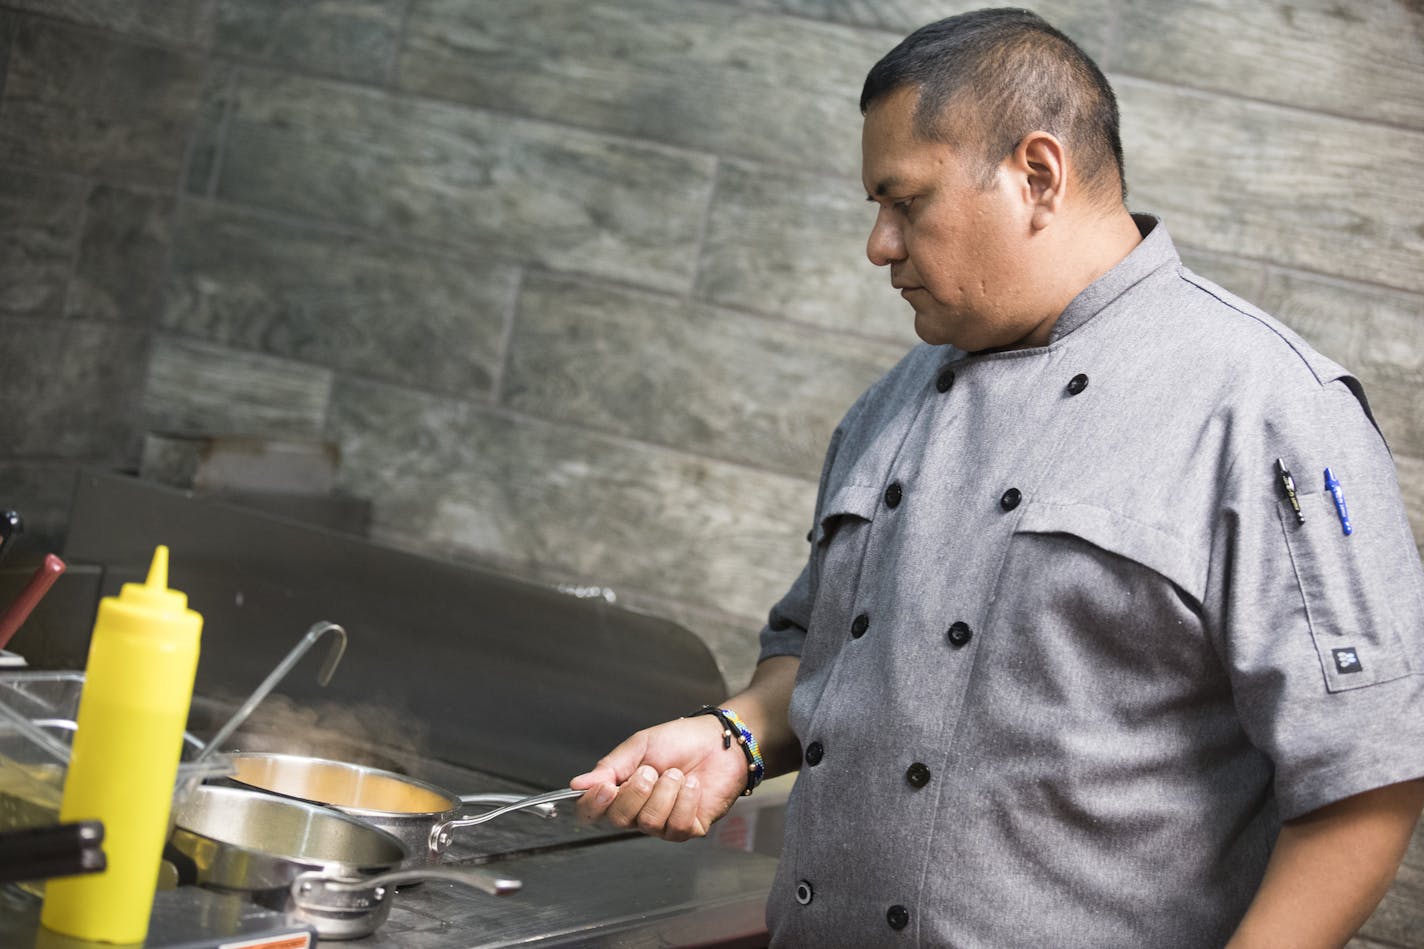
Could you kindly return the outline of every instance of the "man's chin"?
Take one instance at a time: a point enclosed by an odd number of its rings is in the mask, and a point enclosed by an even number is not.
[[[914,329],[917,336],[924,342],[931,345],[954,345],[954,341],[950,339],[940,321],[934,320],[917,310],[915,314]]]

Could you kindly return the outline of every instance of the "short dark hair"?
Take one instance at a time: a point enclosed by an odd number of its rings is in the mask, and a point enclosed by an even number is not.
[[[916,132],[927,140],[981,147],[987,185],[999,163],[1032,131],[1047,131],[1062,140],[1074,156],[1080,182],[1091,192],[1116,193],[1125,201],[1126,191],[1117,101],[1105,76],[1089,56],[1069,38],[1028,9],[1003,8],[980,10],[946,18],[918,29],[885,55],[867,74],[860,101],[862,115],[880,98],[909,85],[920,89],[915,114]]]

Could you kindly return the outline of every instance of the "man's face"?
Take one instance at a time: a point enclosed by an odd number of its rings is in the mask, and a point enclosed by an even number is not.
[[[1026,186],[1001,165],[988,187],[983,187],[982,164],[964,150],[914,136],[913,113],[919,91],[908,86],[887,95],[869,108],[863,126],[863,181],[870,199],[879,206],[867,246],[867,255],[876,266],[889,266],[891,282],[914,309],[916,334],[930,344],[949,343],[968,351],[1022,345],[1044,316],[1029,311],[1027,245],[1030,233]]]

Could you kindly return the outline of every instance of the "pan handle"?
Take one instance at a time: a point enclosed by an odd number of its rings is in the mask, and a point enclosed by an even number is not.
[[[481,868],[436,866],[424,866],[396,870],[359,878],[343,878],[327,876],[321,871],[308,871],[297,875],[291,886],[291,894],[301,907],[329,909],[333,900],[368,899],[373,903],[379,902],[384,896],[380,889],[407,883],[439,880],[461,884],[495,896],[501,896],[516,892],[522,888],[522,881],[501,876]]]
[[[547,804],[578,797],[585,792],[581,789],[563,788],[520,799],[500,807],[476,815],[436,822],[431,829],[429,837],[429,848],[431,853],[436,854],[443,852],[449,845],[452,839],[450,832],[456,828],[480,824],[509,812],[529,807]]]
[[[524,795],[515,794],[487,792],[459,795],[460,803],[470,805],[498,805],[518,803],[524,799]],[[557,816],[557,810],[553,802],[527,807],[527,811],[532,814],[547,819]]]

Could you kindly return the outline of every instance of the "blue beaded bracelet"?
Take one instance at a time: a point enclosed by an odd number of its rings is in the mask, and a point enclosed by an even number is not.
[[[730,748],[734,737],[746,757],[748,764],[748,779],[741,796],[749,796],[761,782],[765,774],[765,764],[757,742],[751,731],[732,710],[713,706],[704,706],[692,715],[712,715],[718,719],[723,728],[723,747]]]

